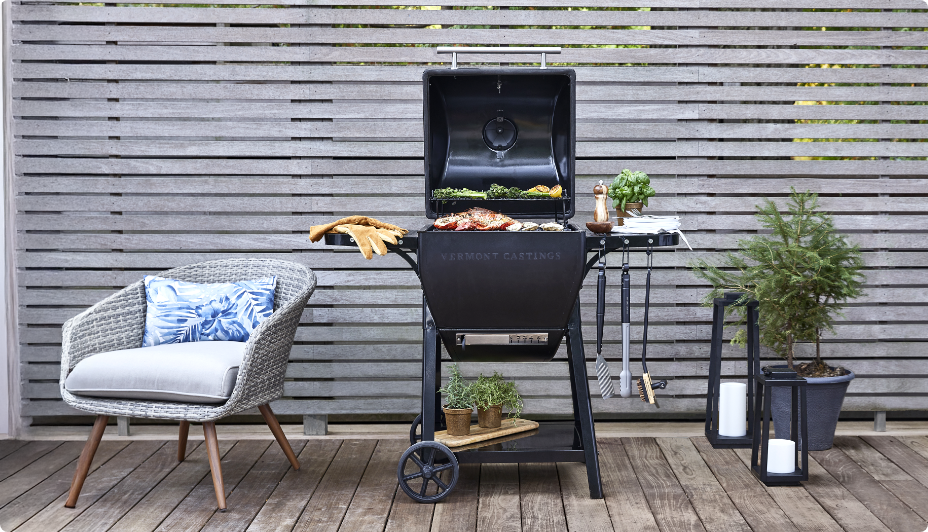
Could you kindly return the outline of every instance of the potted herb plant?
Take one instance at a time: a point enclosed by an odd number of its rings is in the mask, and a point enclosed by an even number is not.
[[[844,396],[854,373],[844,368],[830,366],[821,359],[821,338],[824,331],[834,332],[833,323],[847,301],[862,295],[863,265],[859,249],[835,231],[832,216],[818,211],[817,195],[810,192],[798,193],[793,188],[787,205],[789,217],[782,216],[774,203],[766,199],[755,217],[768,232],[739,242],[740,251],[725,254],[717,266],[700,259],[693,266],[694,274],[714,287],[703,302],[708,305],[726,292],[744,292],[743,298],[754,298],[760,303],[760,342],[785,359],[788,366],[808,381],[809,450],[823,450],[831,447]],[[778,438],[788,437],[790,399],[788,390],[783,396],[773,395],[774,423]],[[801,342],[815,344],[814,360],[796,364],[796,345]],[[741,329],[732,341],[743,345],[747,334]],[[743,307],[728,307],[735,312],[741,311],[743,324]]]
[[[501,424],[501,414],[503,406],[509,410],[509,416],[515,424],[515,419],[519,418],[522,412],[523,402],[514,382],[504,380],[501,374],[495,372],[490,378],[480,374],[477,380],[471,386],[471,394],[478,413],[478,425],[483,428],[499,428]]]
[[[471,393],[471,386],[465,381],[455,363],[450,368],[450,376],[448,384],[438,390],[445,395],[445,403],[442,409],[445,415],[448,434],[452,436],[465,436],[470,434],[471,420],[473,399]]]
[[[644,172],[638,171],[633,172],[624,168],[608,188],[608,196],[612,198],[614,206],[620,218],[632,216],[626,212],[626,208],[636,210],[640,212],[643,207],[648,205],[648,198],[653,197],[656,193],[650,184],[650,178]]]

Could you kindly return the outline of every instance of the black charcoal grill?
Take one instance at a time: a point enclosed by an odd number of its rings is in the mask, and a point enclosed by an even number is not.
[[[479,206],[523,220],[530,218],[563,224],[564,231],[511,232],[507,231],[442,231],[429,229],[419,233],[418,264],[423,290],[440,336],[454,361],[546,361],[552,359],[561,342],[585,272],[586,234],[566,222],[574,214],[575,74],[572,69],[434,69],[424,72],[424,102],[426,214],[430,218]],[[539,185],[563,187],[562,198],[506,200],[435,200],[432,191],[448,187],[487,191],[492,184],[526,189]]]
[[[570,69],[546,69],[512,68],[437,69],[424,72],[425,208],[430,219],[480,206],[524,221],[557,222],[564,231],[440,231],[430,225],[403,238],[397,246],[388,246],[408,262],[419,276],[423,290],[423,370],[422,413],[411,426],[411,446],[401,458],[398,473],[401,488],[418,502],[436,502],[449,494],[457,479],[459,462],[537,462],[571,461],[586,462],[591,498],[603,498],[580,325],[579,291],[584,277],[598,259],[591,252],[607,253],[621,248],[676,245],[677,235],[593,235],[568,222],[575,212],[575,72]],[[445,428],[439,393],[441,342],[455,362],[550,361],[566,336],[574,415],[573,423],[546,423],[523,438],[454,452],[434,440],[436,430]],[[486,200],[434,199],[433,190],[449,187],[488,190],[493,183],[525,190],[537,185],[562,186],[562,198]],[[333,234],[325,236],[328,244],[352,245],[349,235]],[[480,49],[484,53],[513,53],[516,48]],[[474,49],[452,48],[458,54]]]

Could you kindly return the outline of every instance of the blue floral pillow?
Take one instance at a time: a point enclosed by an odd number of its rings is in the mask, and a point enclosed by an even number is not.
[[[164,344],[203,341],[246,341],[257,326],[273,313],[276,277],[232,283],[199,284],[147,275],[144,279],[147,302],[146,322],[142,347]]]

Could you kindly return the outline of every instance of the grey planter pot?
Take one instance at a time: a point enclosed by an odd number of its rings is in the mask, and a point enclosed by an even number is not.
[[[851,371],[848,375],[837,377],[807,378],[809,451],[824,450],[832,447],[834,435],[846,392],[851,380],[855,379],[855,374]],[[784,387],[774,387],[772,399],[772,415],[776,438],[789,439],[789,431],[791,407],[791,399],[789,389]]]

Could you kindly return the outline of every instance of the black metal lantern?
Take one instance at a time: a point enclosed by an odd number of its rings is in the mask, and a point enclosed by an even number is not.
[[[714,448],[750,448],[752,444],[752,434],[754,423],[754,412],[752,406],[754,402],[754,376],[760,373],[759,363],[759,343],[758,304],[756,300],[739,301],[744,293],[726,293],[724,298],[714,298],[713,303],[713,322],[710,349],[709,374],[706,409],[705,436]],[[746,305],[747,321],[747,403],[747,430],[745,436],[727,436],[719,434],[720,417],[721,369],[724,321],[726,307]]]
[[[801,481],[808,481],[808,441],[806,380],[797,376],[795,371],[785,368],[776,368],[764,367],[763,374],[755,375],[756,393],[754,413],[751,467],[753,474],[768,486],[776,486],[799,485]],[[791,411],[790,440],[770,440],[771,406],[774,387],[789,387],[791,392]],[[771,447],[771,442],[778,444]],[[795,450],[799,447],[798,456]]]

